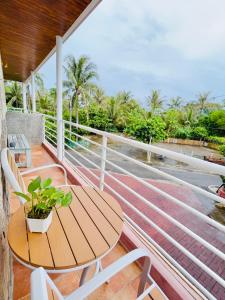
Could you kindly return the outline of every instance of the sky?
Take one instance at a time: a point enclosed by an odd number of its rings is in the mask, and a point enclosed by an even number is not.
[[[180,96],[188,102],[195,100],[199,93],[210,91],[212,97],[217,97],[215,101],[225,99],[225,89],[225,0],[219,0],[108,0],[103,0],[95,10],[70,37],[63,45],[63,57],[71,54],[77,57],[85,54],[96,64],[99,76],[98,85],[103,88],[108,95],[113,95],[122,90],[129,91],[141,103],[145,106],[146,98],[153,88],[159,90],[167,102],[172,97]],[[55,86],[55,55],[38,71],[43,75],[46,87],[49,88]]]

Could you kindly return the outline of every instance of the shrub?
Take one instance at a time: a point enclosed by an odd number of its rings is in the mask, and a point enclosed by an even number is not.
[[[225,145],[221,145],[219,148],[220,153],[224,156],[225,156]]]
[[[199,127],[201,126],[197,127],[196,127],[192,129],[190,136],[192,139],[201,140],[205,140],[207,138],[208,134],[208,133],[205,127]]]
[[[178,127],[175,131],[174,130],[173,137],[182,139],[186,139],[190,137],[190,128],[186,127]]]
[[[225,144],[225,138],[223,137],[213,136],[209,136],[208,138],[207,136],[207,141],[220,145],[221,145]]]
[[[145,120],[146,119],[134,118],[132,117],[130,121],[125,130],[126,133],[136,138],[136,139],[149,144],[150,138],[152,138],[154,142],[160,141],[165,139],[166,138],[165,127],[166,126],[164,122],[161,117],[157,116],[155,116]]]

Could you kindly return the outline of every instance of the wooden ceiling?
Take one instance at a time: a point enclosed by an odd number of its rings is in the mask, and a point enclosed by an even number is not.
[[[31,71],[37,67],[54,47],[56,35],[63,36],[68,29],[75,21],[92,0],[6,0],[8,1],[0,0],[0,47],[3,63],[4,78],[10,80],[25,81],[30,75]]]

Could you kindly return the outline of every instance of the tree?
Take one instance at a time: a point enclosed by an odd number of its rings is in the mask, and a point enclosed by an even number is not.
[[[165,130],[166,125],[160,116],[154,116],[148,119],[147,120],[142,118],[142,119],[135,115],[132,115],[126,128],[125,131],[128,134],[143,142],[148,143],[152,140],[155,142],[163,140],[166,138]]]
[[[150,111],[151,116],[153,116],[160,111],[163,105],[163,101],[164,102],[160,94],[160,91],[156,90],[152,90],[152,91],[151,95],[147,97],[148,107],[149,105]]]
[[[64,81],[65,92],[70,98],[70,104],[69,108],[70,114],[70,122],[72,118],[72,113],[75,106],[76,118],[76,122],[79,123],[79,102],[81,101],[81,97],[92,83],[92,80],[98,78],[96,70],[96,65],[91,62],[88,56],[82,56],[77,59],[74,56],[70,55],[65,59],[66,65],[64,68],[66,74],[67,80]]]
[[[116,97],[118,98],[121,104],[125,104],[129,102],[133,99],[133,97],[130,91],[126,92],[128,91],[122,91],[118,93]]]
[[[200,112],[201,113],[203,112],[207,105],[207,103],[209,100],[209,98],[210,92],[206,92],[204,93],[200,93],[198,96],[198,102],[197,102],[199,106]]]
[[[100,105],[103,105],[105,101],[106,97],[105,93],[103,89],[97,86],[96,85],[94,89],[93,87],[93,98],[94,102],[95,102]]]
[[[18,107],[16,108],[22,107],[22,91],[21,84],[15,81],[14,81],[7,84],[5,92],[6,92],[6,102],[8,107],[11,106]]]
[[[178,96],[174,98],[172,98],[170,99],[170,103],[168,105],[170,109],[179,109],[181,106],[182,102],[182,98]]]

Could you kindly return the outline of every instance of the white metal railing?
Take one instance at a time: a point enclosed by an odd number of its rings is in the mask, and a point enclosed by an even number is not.
[[[186,163],[200,170],[216,174],[225,176],[225,167],[208,162],[154,146],[138,142],[134,140],[67,121],[63,121],[63,130],[62,145],[57,144],[57,125],[56,118],[45,115],[45,140],[49,142],[56,147],[62,147],[63,159],[69,162],[83,178],[96,188],[105,189],[109,191],[119,199],[124,205],[132,210],[143,220],[152,227],[156,229],[161,235],[190,259],[225,289],[225,280],[218,274],[182,245],[175,239],[146,215],[144,211],[141,211],[131,203],[127,197],[120,194],[105,178],[110,178],[115,183],[125,189],[148,207],[155,211],[164,218],[177,227],[190,237],[199,243],[221,259],[225,261],[225,256],[224,252],[217,248],[195,232],[186,226],[159,207],[141,195],[125,183],[120,180],[115,176],[115,172],[110,172],[106,170],[106,163],[121,173],[129,176],[149,189],[149,191],[154,191],[164,198],[189,212],[191,217],[193,215],[197,217],[202,221],[212,226],[225,236],[225,226],[217,222],[198,210],[152,184],[144,179],[137,176],[126,169],[114,163],[108,159],[108,153],[112,154],[129,161],[136,167],[141,167],[166,179],[188,188],[198,193],[215,201],[225,204],[225,199],[211,193],[205,190],[200,187],[187,182],[147,164],[137,160],[109,147],[108,140],[117,141],[136,148],[162,155],[180,162]],[[155,245],[163,255],[193,283],[197,287],[210,299],[216,299],[207,289],[207,286],[203,286],[172,257],[128,215],[125,213],[126,220],[140,232],[144,237]],[[86,136],[77,133],[78,129],[90,134],[95,134],[102,137],[102,144],[95,142]],[[85,141],[93,145],[99,149],[97,152],[90,149],[87,145],[83,145],[80,141]],[[89,154],[97,160],[89,159],[85,153]]]
[[[22,108],[8,107],[7,106],[7,111],[12,112],[22,112],[25,110]]]

